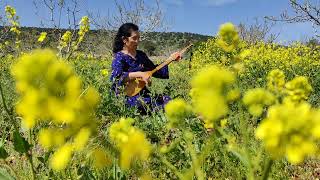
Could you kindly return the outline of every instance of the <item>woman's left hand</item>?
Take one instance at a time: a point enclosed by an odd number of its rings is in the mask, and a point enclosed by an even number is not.
[[[182,56],[180,52],[176,52],[170,55],[170,57],[171,57],[176,61],[178,61],[182,59]]]

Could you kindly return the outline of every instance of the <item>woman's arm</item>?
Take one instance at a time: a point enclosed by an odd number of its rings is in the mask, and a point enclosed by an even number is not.
[[[118,87],[125,84],[127,81],[132,80],[136,78],[140,78],[147,83],[150,83],[150,76],[148,72],[143,72],[139,71],[135,72],[127,72],[126,68],[125,67],[125,63],[120,55],[119,55],[117,56],[116,56],[112,63],[112,68],[111,81]]]
[[[115,85],[118,87],[122,85],[127,81],[129,74],[129,72],[127,72],[125,66],[125,62],[123,62],[123,60],[121,56],[117,55],[116,56],[112,63],[112,71],[110,79],[113,83]]]
[[[145,83],[149,84],[150,82],[150,76],[148,70],[147,72],[143,72],[139,71],[137,72],[130,72],[128,76],[127,81],[130,80],[132,80],[136,78],[142,78],[143,81],[145,81]]]
[[[164,67],[154,73],[152,76],[158,78],[164,79],[168,79],[169,77],[169,71],[168,66],[164,66]],[[145,68],[149,71],[150,71],[156,68],[159,65],[155,65],[148,57],[145,53],[141,51],[144,61]]]

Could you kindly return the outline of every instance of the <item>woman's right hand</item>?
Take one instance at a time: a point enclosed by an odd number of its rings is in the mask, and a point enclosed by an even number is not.
[[[148,85],[152,84],[151,83],[151,78],[150,80],[151,74],[150,76],[150,71],[143,72],[139,71],[137,72],[130,72],[129,75],[129,80],[135,80],[137,78],[141,78],[141,80],[145,82]]]
[[[151,85],[151,81],[150,76],[151,78],[149,71],[145,71],[147,72],[140,72],[140,77],[147,85]]]

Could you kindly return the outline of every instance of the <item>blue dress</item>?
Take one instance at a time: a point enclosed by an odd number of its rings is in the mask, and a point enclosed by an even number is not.
[[[128,55],[120,51],[114,54],[114,58],[112,64],[112,73],[110,79],[112,83],[112,89],[116,94],[120,94],[120,89],[123,89],[124,81],[128,76],[129,72],[145,71],[149,71],[153,70],[156,66],[148,57],[144,52],[137,50],[135,59]],[[149,110],[153,111],[156,110],[163,109],[164,105],[171,99],[169,96],[160,95],[152,96],[151,97],[150,92],[145,86],[138,94],[132,97],[126,96],[126,105],[133,107],[137,107],[140,112],[145,113]],[[169,74],[168,67],[167,65],[153,74],[153,77],[164,79],[169,79]]]

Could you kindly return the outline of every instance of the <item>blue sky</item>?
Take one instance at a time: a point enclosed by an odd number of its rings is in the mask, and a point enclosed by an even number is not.
[[[161,7],[165,13],[167,19],[170,25],[169,31],[182,32],[190,32],[208,35],[215,35],[219,28],[219,25],[228,22],[232,22],[236,24],[243,22],[248,24],[253,22],[256,17],[272,16],[277,16],[285,10],[290,10],[290,6],[287,0],[161,0]],[[280,35],[277,41],[286,41],[301,40],[307,37],[311,37],[314,33],[312,26],[308,23],[292,24],[279,23],[273,27],[273,32],[280,33]],[[32,3],[32,0],[0,0],[0,5],[10,4],[15,7],[19,16],[21,16],[21,25],[26,26],[40,26],[40,21],[39,17],[35,15],[35,8]],[[84,14],[86,10],[94,12],[99,12],[103,15],[106,15],[108,10],[113,11],[113,0],[81,0],[80,8]],[[40,16],[45,17],[49,15],[44,12],[40,12]]]

